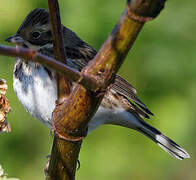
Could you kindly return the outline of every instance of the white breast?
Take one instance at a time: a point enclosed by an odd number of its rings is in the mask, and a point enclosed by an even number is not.
[[[34,63],[27,63],[29,65],[23,64],[23,71],[18,74],[19,78],[14,75],[13,80],[13,86],[17,96],[19,100],[26,110],[33,116],[50,128],[52,127],[51,125],[52,113],[55,107],[55,102],[57,99],[57,89],[56,76],[53,71],[53,78],[51,79],[46,70],[41,66],[38,68],[36,68]],[[88,126],[90,131],[94,129],[103,124],[116,124],[126,126],[132,128],[137,124],[136,118],[131,114],[125,111],[120,105],[114,109],[106,108],[100,106],[97,112],[90,122]],[[16,64],[20,61],[16,60]]]
[[[30,114],[38,119],[49,127],[51,126],[51,119],[52,113],[55,107],[55,102],[57,98],[57,94],[56,77],[55,77],[51,80],[48,74],[42,66],[39,66],[39,68],[35,68],[35,64],[33,63],[28,63],[28,66],[24,64],[23,65],[24,70],[21,77],[19,78],[13,77],[13,87],[19,100],[24,107]],[[17,63],[20,60],[16,60],[16,65]]]

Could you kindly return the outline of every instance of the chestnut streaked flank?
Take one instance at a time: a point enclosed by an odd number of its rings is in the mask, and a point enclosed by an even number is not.
[[[101,125],[106,124],[120,125],[121,126],[136,130],[150,139],[160,146],[164,150],[177,159],[190,158],[189,154],[172,140],[150,125],[145,122],[142,118],[149,118],[152,113],[142,101],[137,97],[135,88],[117,74],[114,82],[107,91],[97,112],[88,125],[88,132],[96,128]],[[17,57],[15,64],[13,79],[13,86],[19,100],[27,111],[43,123],[51,129],[52,113],[55,107],[55,102],[57,99],[57,89],[56,72],[37,63],[23,61]],[[53,49],[51,27],[49,20],[49,15],[47,11],[43,9],[35,9],[29,13],[15,35],[6,40],[17,45],[15,46],[31,48],[47,56],[53,57]],[[64,26],[62,25],[64,39],[67,59],[67,63],[70,67],[79,71],[86,66],[89,61],[96,55],[96,51],[73,32]],[[69,82],[72,89],[75,85],[75,83]]]

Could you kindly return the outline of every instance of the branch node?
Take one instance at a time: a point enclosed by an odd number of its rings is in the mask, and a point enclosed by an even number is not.
[[[79,84],[84,80],[84,76],[81,72],[81,75],[77,81],[75,82],[78,84]]]
[[[153,20],[155,18],[150,17],[146,17],[140,16],[137,15],[132,12],[129,5],[127,5],[127,13],[128,17],[134,20],[142,23]]]
[[[157,17],[160,12],[164,7],[165,3],[166,0],[127,0],[127,7],[126,5],[127,11],[128,17],[129,17],[134,20],[140,22],[144,22],[152,20],[156,17]]]
[[[91,72],[92,68],[87,66],[86,67],[82,69],[81,73],[81,77],[79,82],[81,82],[85,79],[87,79],[92,82],[91,83],[92,88],[90,90],[94,92],[94,93],[105,92],[106,88],[105,86],[105,82],[104,80],[106,79],[107,75],[105,69],[103,72],[99,71],[95,73],[96,72],[92,71]],[[81,84],[83,84],[82,82]]]
[[[70,129],[69,126],[69,122],[66,122],[66,124],[61,125],[61,121],[52,121],[52,131],[54,132],[55,136],[56,136],[61,139],[72,142],[78,142],[85,138],[87,134],[87,129],[83,131],[82,131],[78,129]],[[57,111],[61,111],[60,108],[60,106],[63,106],[63,103],[59,104],[57,104],[55,109],[53,113],[53,119],[58,119],[58,115],[56,113]]]
[[[65,133],[62,134],[56,130],[54,132],[57,137],[64,140],[72,142],[78,142],[83,140],[86,136],[74,136],[68,135]]]
[[[29,55],[31,59],[34,59],[37,55],[37,51],[32,49],[29,49]]]

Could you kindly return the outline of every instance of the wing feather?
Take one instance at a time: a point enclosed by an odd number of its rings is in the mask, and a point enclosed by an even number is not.
[[[67,33],[64,33],[65,39],[68,38],[73,39],[71,38],[76,36],[75,41],[71,41],[71,43],[65,44],[66,54],[70,62],[70,59],[74,65],[73,68],[76,66],[78,71],[81,71],[83,67],[85,67],[88,63],[88,62],[94,58],[97,52],[85,42],[80,39],[76,34],[67,28],[66,27],[63,31]],[[136,109],[134,110],[141,113],[138,114],[142,114],[144,117],[149,118],[148,114],[149,115],[153,115],[153,114],[148,108],[136,95],[137,92],[136,89],[119,75],[116,75],[115,80],[111,87],[111,90],[113,90],[118,94],[122,96],[129,101],[128,102],[126,103],[130,105],[130,109]],[[73,47],[72,43],[76,43]],[[130,101],[131,99],[133,102]]]

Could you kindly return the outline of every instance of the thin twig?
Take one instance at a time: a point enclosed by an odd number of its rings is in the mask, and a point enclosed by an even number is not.
[[[6,46],[1,46],[0,44],[0,55],[15,57],[18,57],[22,59],[23,60],[28,61],[37,62],[49,68],[51,68],[60,73],[64,75],[70,80],[74,82],[76,82],[93,91],[96,91],[98,88],[99,90],[100,85],[95,79],[91,79],[87,76],[85,76],[81,73],[71,68],[65,64],[58,61],[51,57],[46,56],[41,54],[34,50],[26,48],[14,48]]]
[[[64,42],[61,22],[60,14],[58,2],[57,0],[48,0],[49,10],[50,17],[50,21],[52,26],[52,31],[53,43],[53,47],[55,58],[62,62],[66,64],[66,54],[64,46]]]
[[[50,18],[50,22],[52,27],[52,31],[53,43],[54,56],[56,60],[66,64],[66,54],[64,46],[63,32],[62,32],[59,6],[58,4],[58,0],[48,0],[49,10]],[[58,102],[60,103],[66,99],[70,94],[71,90],[70,89],[70,84],[66,77],[61,75],[57,74],[57,83],[58,91],[57,89],[58,95]]]

